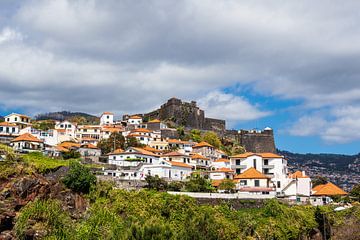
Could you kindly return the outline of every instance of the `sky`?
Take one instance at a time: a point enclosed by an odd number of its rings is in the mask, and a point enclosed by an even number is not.
[[[279,149],[303,153],[312,152],[355,154],[360,152],[360,78],[360,1],[289,1],[189,0],[106,0],[0,0],[0,116],[17,111],[33,116],[38,113],[63,110],[78,111],[99,115],[104,111],[112,111],[120,118],[121,114],[144,112],[157,108],[169,98],[176,97],[187,101],[194,100],[205,110],[208,117],[226,119],[228,129],[261,129],[268,127],[274,128],[276,144]]]

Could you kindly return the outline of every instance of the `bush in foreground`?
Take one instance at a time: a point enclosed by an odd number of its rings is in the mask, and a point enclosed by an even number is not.
[[[70,167],[69,171],[65,177],[64,176],[63,182],[66,186],[76,192],[87,193],[89,193],[90,189],[96,182],[96,177],[92,174],[90,170],[78,162],[77,161],[73,161],[70,163]]]

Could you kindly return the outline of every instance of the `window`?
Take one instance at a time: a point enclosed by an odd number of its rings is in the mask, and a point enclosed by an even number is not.
[[[107,119],[109,119],[109,116],[107,116]]]
[[[264,165],[268,165],[269,161],[268,159],[264,159]]]
[[[253,167],[256,169],[257,168],[256,163],[256,159],[253,159]]]
[[[265,174],[269,174],[269,169],[263,169],[263,173]]]
[[[247,180],[240,180],[240,185],[242,186],[246,186],[247,184]]]
[[[255,187],[259,187],[260,185],[260,181],[258,180],[256,180],[254,181]]]
[[[7,122],[10,122],[10,118],[7,118]]]
[[[60,128],[64,128],[64,125],[62,124],[61,123]]]
[[[236,169],[236,174],[240,174],[241,173],[241,169]]]
[[[240,161],[241,162],[238,158],[236,161],[236,165],[240,165]]]
[[[152,159],[150,157],[150,163],[152,163]]]
[[[3,130],[3,127],[0,127],[0,132],[4,131]]]
[[[277,188],[280,188],[281,186],[281,182],[279,181],[277,181]]]
[[[15,117],[15,121],[17,121],[17,117]]]

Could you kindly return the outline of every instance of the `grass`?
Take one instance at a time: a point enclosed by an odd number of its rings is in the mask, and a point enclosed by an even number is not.
[[[53,159],[45,156],[39,152],[34,152],[22,156],[24,162],[35,168],[38,172],[43,173],[47,173],[60,167],[69,165],[70,160],[65,160]]]

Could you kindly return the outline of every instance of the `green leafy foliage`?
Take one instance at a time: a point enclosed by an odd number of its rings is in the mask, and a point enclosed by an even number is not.
[[[226,179],[222,181],[219,186],[219,189],[224,190],[228,192],[233,192],[235,188],[235,184],[233,180],[230,179]]]
[[[126,139],[125,148],[134,147],[140,147],[140,148],[145,146],[145,145],[140,143],[135,137],[131,137]]]
[[[190,178],[189,181],[185,182],[185,191],[192,192],[214,192],[215,190],[215,189],[211,184],[210,180],[208,180],[202,177],[198,176],[194,176]]]
[[[70,163],[70,167],[69,171],[65,177],[64,176],[63,182],[67,187],[75,191],[75,192],[88,193],[93,185],[95,185],[96,181],[96,177],[91,173],[89,169],[78,162],[77,161],[73,161]]]
[[[360,202],[360,184],[358,184],[354,186],[350,192],[350,196],[355,200]]]
[[[54,129],[55,125],[55,121],[51,120],[43,120],[41,121],[37,121],[32,123],[32,127],[39,130],[46,131],[52,129]]]
[[[70,161],[66,160],[62,160],[54,159],[44,156],[42,153],[38,152],[34,152],[22,156],[23,161],[33,167],[40,173],[46,173],[57,169],[62,166],[68,166]]]
[[[124,136],[120,133],[117,133],[115,132],[111,134],[108,139],[103,139],[98,143],[97,147],[101,149],[102,154],[106,154],[111,152],[117,149],[124,149],[125,147],[125,140]]]
[[[312,186],[314,187],[322,184],[326,184],[328,181],[329,180],[325,177],[321,176],[315,176],[312,180]]]
[[[78,152],[74,150],[70,150],[69,152],[64,152],[62,155],[63,159],[67,160],[68,159],[74,159],[82,157],[80,156],[82,155]]]
[[[190,139],[196,142],[201,142],[202,138],[201,133],[201,131],[197,129],[192,129],[189,134],[188,136],[189,138]]]
[[[215,132],[209,131],[210,132],[206,132],[202,138],[202,140],[210,144],[216,148],[220,148],[222,144],[221,145],[221,141],[220,139]]]
[[[167,182],[162,178],[156,175],[157,176],[153,176],[147,175],[149,176],[146,176],[145,180],[147,183],[146,187],[150,189],[153,189],[158,191],[161,190],[166,190],[168,186]]]

